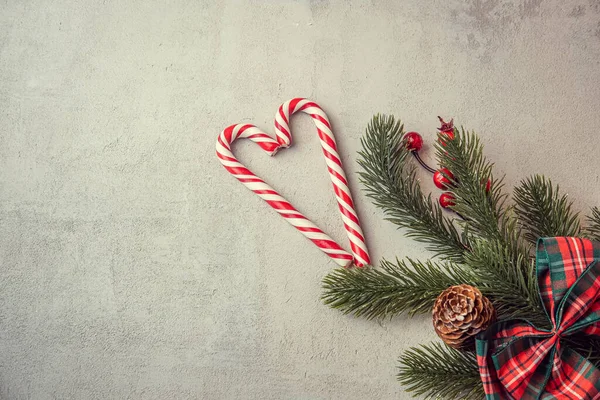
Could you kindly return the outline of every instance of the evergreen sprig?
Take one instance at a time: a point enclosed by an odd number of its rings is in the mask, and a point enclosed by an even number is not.
[[[337,269],[327,275],[323,281],[324,292],[323,297],[324,303],[340,310],[345,314],[352,314],[356,316],[363,316],[369,319],[378,318],[390,318],[406,311],[410,316],[430,312],[437,297],[442,291],[451,286],[465,283],[473,285],[477,284],[476,275],[469,271],[457,265],[449,263],[436,263],[429,260],[424,263],[409,259],[392,262],[385,260],[381,261],[380,268],[361,269]]]
[[[365,135],[361,140],[363,150],[359,152],[358,162],[363,169],[359,174],[367,195],[373,200],[374,204],[384,210],[387,220],[407,230],[407,236],[428,244],[427,249],[444,259],[459,261],[462,257],[466,246],[462,243],[460,235],[453,223],[453,219],[446,216],[440,206],[432,201],[431,196],[425,196],[421,189],[414,164],[408,162],[410,153],[403,141],[403,125],[392,116],[376,115],[368,126]]]
[[[511,207],[506,206],[507,195],[502,192],[502,179],[493,179],[493,164],[486,159],[481,142],[473,132],[455,129],[455,138],[449,141],[440,136],[436,150],[441,163],[452,172],[452,176],[446,176],[451,182],[456,204],[451,208],[466,218],[461,223],[470,244],[470,251],[465,254],[464,264],[476,273],[480,282],[479,288],[491,298],[500,316],[510,318],[520,317],[528,319],[540,325],[546,325],[548,321],[539,300],[534,267],[530,258],[531,246],[521,240],[522,235]]]
[[[579,214],[572,210],[572,203],[566,194],[561,194],[558,185],[554,186],[550,180],[539,174],[521,181],[520,185],[514,189],[515,210],[520,224],[525,231],[525,238],[534,245],[539,237],[567,236],[578,236],[582,232],[579,220]]]
[[[494,180],[492,173],[493,164],[486,159],[483,152],[483,147],[478,137],[472,132],[455,129],[455,136],[453,140],[445,140],[440,134],[436,150],[441,165],[449,169],[453,176],[446,176],[452,182],[452,191],[456,198],[456,205],[451,208],[467,218],[462,224],[467,230],[468,234],[488,239],[497,239],[506,241],[504,228],[509,218],[504,207],[507,195],[502,192],[503,183],[501,178]],[[486,189],[488,180],[490,181],[490,191]]]
[[[389,318],[404,312],[412,315],[430,311],[438,294],[451,285],[467,283],[477,286],[493,301],[501,316],[527,318],[542,324],[546,322],[535,284],[534,268],[529,257],[531,247],[521,240],[521,234],[510,208],[505,207],[506,195],[502,193],[502,179],[494,180],[489,191],[486,187],[487,180],[493,180],[492,171],[493,165],[485,158],[482,145],[474,133],[455,130],[455,139],[436,147],[442,164],[453,172],[453,192],[456,197],[455,211],[467,216],[461,223],[464,232],[459,234],[451,218],[446,217],[440,207],[422,194],[413,166],[409,162],[409,153],[402,139],[402,125],[392,117],[374,116],[362,141],[363,148],[359,162],[363,168],[361,179],[369,196],[387,213],[389,220],[409,230],[409,235],[435,245],[441,258],[456,261],[462,265],[412,261],[382,262],[380,269],[351,270],[341,269],[333,271],[325,277],[323,299],[325,303],[346,313],[369,318]]]
[[[336,269],[325,277],[323,282],[325,303],[346,313],[371,319],[391,317],[403,313],[410,315],[430,312],[438,295],[449,286],[467,283],[477,287],[493,302],[500,318],[525,318],[540,328],[547,328],[549,323],[539,297],[532,247],[538,236],[565,236],[584,235],[600,241],[600,209],[593,207],[586,229],[582,227],[570,201],[546,178],[537,176],[524,180],[515,190],[515,206],[507,205],[508,195],[503,192],[503,178],[493,177],[493,164],[486,159],[480,140],[473,132],[454,129],[454,139],[439,135],[436,150],[440,164],[452,171],[452,176],[445,176],[453,183],[450,189],[456,198],[453,209],[462,219],[452,218],[429,196],[423,195],[410,153],[403,139],[403,125],[393,117],[377,115],[373,118],[361,142],[363,149],[359,154],[360,177],[368,196],[383,210],[388,220],[406,230],[408,236],[423,242],[442,262],[410,260],[382,261],[379,268],[351,269]],[[429,398],[482,398],[483,394],[475,354],[471,351],[462,352],[440,344],[431,344],[407,350],[402,356],[398,378],[409,392]],[[570,346],[600,366],[600,340],[587,340],[584,344],[576,338],[568,338]]]
[[[512,250],[498,240],[485,240],[479,239],[472,242],[472,250],[466,257],[465,263],[474,271],[480,282],[479,287],[483,294],[490,298],[497,312],[500,319],[507,319],[520,318],[527,319],[539,328],[548,328],[549,322],[541,303],[538,289],[534,263],[521,253]]]
[[[598,241],[600,241],[600,209],[597,207],[593,207],[591,215],[587,217],[588,227],[587,225],[586,230],[591,239]]]
[[[422,396],[426,399],[444,398],[451,399],[457,398],[464,399],[482,399],[484,395],[477,364],[475,352],[469,351],[462,352],[438,343],[433,343],[406,350],[400,359],[398,379],[405,387],[406,391],[411,393],[415,396]]]

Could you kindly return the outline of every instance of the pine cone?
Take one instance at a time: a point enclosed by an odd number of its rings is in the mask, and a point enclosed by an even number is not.
[[[465,348],[473,345],[475,335],[489,327],[496,317],[496,313],[494,308],[490,301],[475,287],[463,284],[448,288],[440,294],[435,303],[433,309],[433,322],[435,330],[439,337],[448,345],[454,348]]]

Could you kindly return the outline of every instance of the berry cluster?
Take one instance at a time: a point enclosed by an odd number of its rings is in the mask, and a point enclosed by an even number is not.
[[[425,169],[433,174],[433,179],[435,186],[445,191],[439,196],[439,203],[443,208],[447,209],[455,205],[455,196],[449,191],[456,182],[453,174],[449,169],[442,167],[436,170],[427,165],[419,156],[419,152],[423,146],[423,138],[418,132],[407,132],[404,137],[404,141],[407,147],[412,153],[415,158]],[[453,140],[455,136],[453,121],[445,122],[442,118],[438,116],[442,126],[437,130],[439,131],[438,140],[441,146],[446,146],[447,141]],[[486,192],[489,192],[491,188],[491,179],[486,182]]]

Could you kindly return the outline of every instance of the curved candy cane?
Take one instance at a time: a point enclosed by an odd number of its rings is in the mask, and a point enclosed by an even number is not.
[[[306,99],[295,98],[280,106],[275,118],[276,140],[252,124],[238,124],[229,126],[219,135],[216,145],[217,156],[225,168],[229,172],[248,188],[264,200],[291,224],[315,244],[338,264],[346,267],[353,261],[356,266],[361,267],[371,262],[349,188],[330,123],[324,111],[317,104]],[[347,252],[319,228],[296,209],[274,189],[239,162],[231,151],[231,144],[238,139],[249,139],[257,144],[271,156],[275,155],[279,149],[290,147],[292,140],[289,125],[290,116],[299,111],[309,114],[315,123],[322,148],[342,218],[350,243],[352,254]]]

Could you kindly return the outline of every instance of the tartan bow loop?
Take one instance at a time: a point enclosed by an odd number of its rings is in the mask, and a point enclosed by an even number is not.
[[[570,399],[574,400],[600,398],[600,370],[585,358],[562,343],[564,338],[580,331],[589,335],[600,335],[600,261],[600,244],[583,239],[558,237],[539,239],[537,248],[536,271],[540,296],[551,326],[550,330],[537,327],[527,321],[519,320],[501,321],[477,337],[477,358],[487,399]]]

